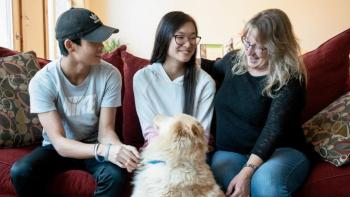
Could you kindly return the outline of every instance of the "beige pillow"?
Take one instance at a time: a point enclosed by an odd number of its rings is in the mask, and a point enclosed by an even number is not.
[[[304,131],[307,141],[312,143],[316,152],[325,160],[331,163],[336,166],[341,166],[349,162],[350,150],[350,134],[349,136],[350,128],[350,91],[336,100],[308,121],[303,125]]]
[[[0,148],[18,147],[28,145],[37,144],[41,142],[41,126],[36,114],[31,114],[29,108],[29,100],[28,85],[30,80],[40,68],[39,64],[34,53],[28,52],[30,53],[17,54],[17,55],[0,58]]]

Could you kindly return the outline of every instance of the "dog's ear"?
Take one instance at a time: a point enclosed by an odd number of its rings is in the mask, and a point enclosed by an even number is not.
[[[176,140],[177,139],[184,137],[188,137],[188,131],[187,133],[186,129],[182,123],[178,121],[179,122],[177,122],[173,125],[173,129]]]
[[[197,139],[198,138],[202,138],[204,135],[204,131],[202,126],[197,122],[186,122],[178,121],[173,125],[174,131],[176,138],[181,138],[185,137],[189,139],[193,139],[193,138]]]
[[[204,132],[204,130],[201,124],[197,122],[196,123],[191,125],[192,133],[193,133],[193,137],[196,139],[195,142],[197,145],[203,147],[201,146],[206,145],[207,141],[206,143],[206,138]]]
[[[193,124],[191,125],[191,129],[193,133],[194,136],[196,137],[200,137],[204,135],[204,131],[202,126],[198,123]]]
[[[193,143],[193,139],[194,137],[191,130],[190,131],[191,127],[188,125],[187,125],[180,121],[177,121],[177,122],[173,124],[171,130],[172,130],[172,134],[170,138],[172,142],[173,143],[170,143],[172,148],[177,151],[172,153],[174,154],[179,155],[187,155],[193,152],[193,147],[192,149]]]

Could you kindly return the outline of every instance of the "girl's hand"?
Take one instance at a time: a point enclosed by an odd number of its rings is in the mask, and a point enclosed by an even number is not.
[[[107,160],[117,165],[122,168],[126,168],[128,172],[131,172],[136,169],[140,161],[140,157],[139,153],[135,147],[123,144],[119,144],[121,145],[112,145],[110,148],[110,152]]]

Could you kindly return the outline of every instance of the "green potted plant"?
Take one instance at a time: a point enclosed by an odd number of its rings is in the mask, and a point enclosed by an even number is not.
[[[103,42],[104,48],[103,46],[102,52],[105,53],[109,53],[113,51],[117,48],[118,48],[120,44],[119,39],[111,37],[112,38],[110,38]]]

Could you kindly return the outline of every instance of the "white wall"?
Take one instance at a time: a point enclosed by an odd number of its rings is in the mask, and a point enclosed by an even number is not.
[[[139,57],[149,58],[152,50],[155,32],[158,23],[162,16],[169,11],[180,10],[185,12],[192,16],[197,22],[199,30],[199,35],[203,37],[201,43],[212,43],[224,44],[232,37],[238,38],[239,33],[243,27],[244,23],[250,19],[253,15],[262,10],[269,8],[279,8],[285,11],[289,16],[293,25],[303,51],[305,52],[314,49],[328,39],[344,30],[350,28],[350,0],[107,0],[106,18],[108,19],[105,23],[112,25],[120,29],[119,37],[121,42],[128,45],[128,50]]]

